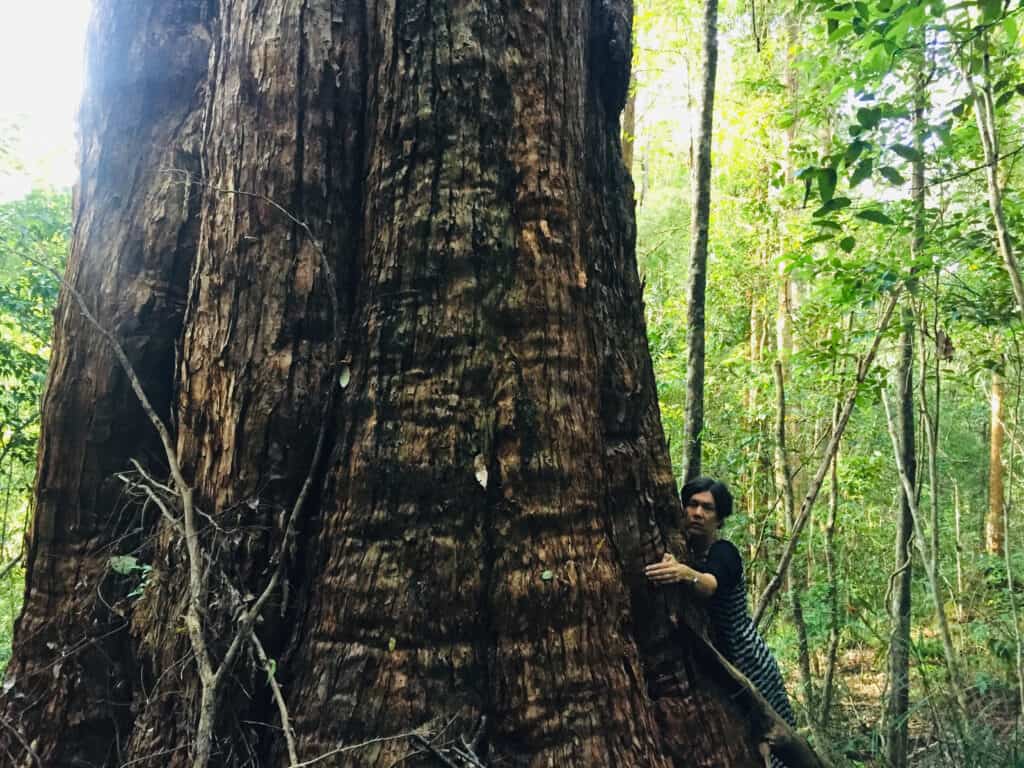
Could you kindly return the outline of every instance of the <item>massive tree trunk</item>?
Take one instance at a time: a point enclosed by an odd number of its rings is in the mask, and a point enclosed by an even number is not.
[[[200,528],[201,628],[213,663],[221,663],[247,609],[282,568],[255,631],[274,665],[242,652],[213,695],[200,682],[185,619],[191,560],[178,530],[185,488],[167,481],[167,460],[110,348],[79,311],[70,287],[62,294],[43,429],[25,604],[5,685],[0,750],[13,765],[195,766],[201,704],[212,707],[212,765],[286,765],[286,731],[301,761],[353,743],[450,723],[449,736],[486,723],[476,750],[497,764],[607,766],[755,765],[753,730],[680,621],[701,629],[701,614],[681,590],[655,591],[643,580],[642,565],[681,545],[673,479],[660,424],[635,261],[631,186],[622,162],[618,120],[629,79],[630,2],[563,4],[541,10],[483,0],[353,4],[318,0],[102,1],[96,6],[82,123],[82,173],[67,280],[126,353],[157,413],[175,432],[174,455],[194,496]],[[436,764],[424,743],[395,739],[336,754],[328,764],[349,765]],[[290,730],[268,688],[268,672],[280,682]]]

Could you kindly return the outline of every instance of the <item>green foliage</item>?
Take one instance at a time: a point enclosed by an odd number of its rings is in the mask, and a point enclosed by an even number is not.
[[[0,205],[0,511],[0,569],[22,555],[24,532],[28,524],[28,513],[38,437],[40,403],[49,359],[52,318],[60,283],[49,270],[63,271],[70,232],[70,195],[66,192],[36,190],[24,198]],[[24,571],[15,565],[0,582],[0,665],[4,665],[10,654],[11,631],[22,597]]]
[[[1019,4],[817,0],[812,3],[756,3],[756,30],[747,3],[720,10],[720,67],[716,103],[706,340],[704,471],[730,481],[739,507],[726,532],[747,554],[748,580],[755,592],[773,572],[785,535],[773,466],[775,403],[772,364],[784,359],[788,407],[787,438],[799,497],[821,458],[837,396],[848,388],[858,360],[873,337],[880,299],[899,289],[915,309],[915,393],[939,404],[938,487],[928,487],[921,422],[917,421],[922,509],[937,495],[941,570],[955,644],[975,684],[971,692],[972,718],[992,716],[991,727],[973,730],[963,750],[987,765],[1012,765],[1020,753],[1015,730],[1017,637],[1013,619],[1024,603],[1024,567],[1019,550],[1024,526],[1011,515],[1010,534],[1016,591],[1008,592],[1002,560],[982,555],[988,467],[988,381],[993,369],[1008,376],[1008,417],[1007,489],[1014,500],[1024,491],[1020,437],[1024,363],[1012,290],[994,242],[982,147],[963,67],[991,90],[1004,157],[999,170],[1008,227],[1018,248],[1024,240],[1023,134],[1024,80]],[[830,734],[837,765],[873,763],[879,749],[876,729],[883,705],[856,692],[867,678],[882,691],[889,638],[888,605],[899,485],[878,390],[892,386],[897,328],[891,328],[850,420],[839,455],[835,562],[842,634],[837,705]],[[643,194],[638,213],[638,256],[645,279],[648,326],[663,421],[676,468],[680,467],[686,368],[686,269],[689,185],[685,110],[673,131],[657,104],[691,105],[693,101],[661,72],[685,72],[695,83],[701,55],[690,25],[697,4],[642,3],[638,3],[638,115],[658,115],[636,127],[634,178]],[[911,723],[924,764],[944,764],[932,719],[950,703],[932,603],[918,561],[913,583],[914,662]],[[833,618],[824,562],[825,491],[797,551],[796,564],[809,578],[804,603],[807,634],[819,673]],[[768,632],[796,692],[797,636],[788,611],[779,611]],[[925,201],[920,230],[915,230],[913,164],[925,163]],[[910,254],[916,231],[923,245]],[[846,656],[871,660],[848,666]]]

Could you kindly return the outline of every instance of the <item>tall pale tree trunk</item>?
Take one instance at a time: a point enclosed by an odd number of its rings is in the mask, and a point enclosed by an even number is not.
[[[838,468],[840,454],[838,449],[831,463],[829,482],[829,504],[825,530],[825,560],[827,579],[827,597],[829,616],[829,640],[826,653],[825,671],[822,677],[820,706],[817,715],[820,732],[827,733],[830,720],[839,647],[842,629],[839,599],[839,576],[836,559],[835,535],[840,499],[840,490]],[[841,405],[838,398],[833,407],[831,425],[832,431],[836,429]]]
[[[988,488],[988,510],[985,529],[985,550],[992,554],[1001,555],[1005,548],[1003,518],[1004,512],[1004,491],[1002,454],[1004,441],[1004,415],[1003,410],[1004,384],[1002,375],[997,371],[993,371],[991,377],[990,402],[989,461]]]
[[[14,766],[277,766],[319,759],[336,766],[434,765],[442,735],[480,731],[474,749],[490,763],[538,766],[749,766],[768,722],[701,639],[701,613],[682,589],[651,589],[641,569],[668,549],[684,555],[675,489],[660,423],[635,261],[631,188],[622,162],[619,122],[629,79],[630,2],[545,7],[484,2],[335,4],[326,0],[180,0],[156,3],[100,0],[95,7],[82,126],[82,182],[76,197],[74,242],[60,304],[43,424],[25,600],[3,694],[0,751]],[[164,453],[107,341],[76,307],[78,295],[126,356],[156,413],[174,435]],[[196,633],[216,665],[235,659],[213,691],[197,675]],[[193,497],[197,531],[184,542],[181,527]],[[393,737],[414,730],[438,736],[433,743]],[[239,617],[257,611],[252,636]]]
[[[763,529],[766,517],[772,514],[771,505],[766,499],[765,484],[770,481],[769,472],[764,471],[766,466],[764,423],[759,404],[759,386],[755,372],[760,370],[766,345],[770,316],[765,305],[762,286],[755,286],[750,293],[750,331],[749,344],[750,382],[744,393],[746,417],[746,427],[754,438],[749,454],[746,499],[749,522],[749,538],[747,579],[756,595],[763,588],[766,577],[765,567],[754,567],[764,544]],[[759,254],[759,268],[765,268],[766,254],[762,250]]]
[[[686,382],[684,454],[683,477],[688,480],[701,474],[702,434],[704,426],[705,320],[706,271],[709,235],[711,184],[711,145],[718,52],[717,25],[718,0],[705,0],[702,29],[703,51],[701,77],[701,97],[695,147],[691,159],[692,212],[691,216],[687,319],[687,340],[688,358]]]

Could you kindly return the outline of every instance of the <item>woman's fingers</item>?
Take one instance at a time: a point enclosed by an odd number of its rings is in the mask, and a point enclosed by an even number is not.
[[[648,575],[659,573],[667,573],[672,571],[675,565],[668,563],[657,563],[646,566],[645,571]]]
[[[645,569],[645,575],[651,580],[660,583],[671,583],[679,580],[679,565],[674,560],[670,562],[666,561],[648,565]]]

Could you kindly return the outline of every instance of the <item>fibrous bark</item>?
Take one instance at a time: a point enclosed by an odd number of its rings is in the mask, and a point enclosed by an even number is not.
[[[668,548],[682,553],[675,488],[660,425],[636,268],[630,182],[622,164],[618,119],[628,84],[631,7],[627,1],[510,9],[497,2],[342,3],[325,0],[130,3],[98,2],[82,128],[82,176],[68,279],[127,355],[158,414],[169,424],[197,512],[202,631],[215,664],[238,635],[237,618],[284,563],[286,577],[262,613],[253,654],[241,654],[212,701],[199,682],[183,617],[197,590],[179,528],[123,491],[135,459],[153,483],[168,474],[157,440],[102,336],[83,321],[68,290],[62,295],[44,423],[26,599],[2,701],[4,717],[46,765],[192,765],[201,703],[213,707],[213,765],[288,764],[268,666],[279,680],[302,761],[335,751],[331,765],[389,765],[418,749],[407,740],[377,741],[356,752],[337,748],[442,722],[464,732],[486,719],[480,750],[498,765],[753,765],[759,737],[676,618],[683,611],[700,628],[700,612],[679,594],[649,588],[641,569]],[[7,730],[0,745],[15,766],[34,760]],[[112,555],[132,555],[140,570],[110,567]],[[283,521],[292,509],[302,513],[294,538]],[[302,504],[299,490],[311,475],[317,490]],[[315,461],[318,433],[327,441],[324,462]]]

